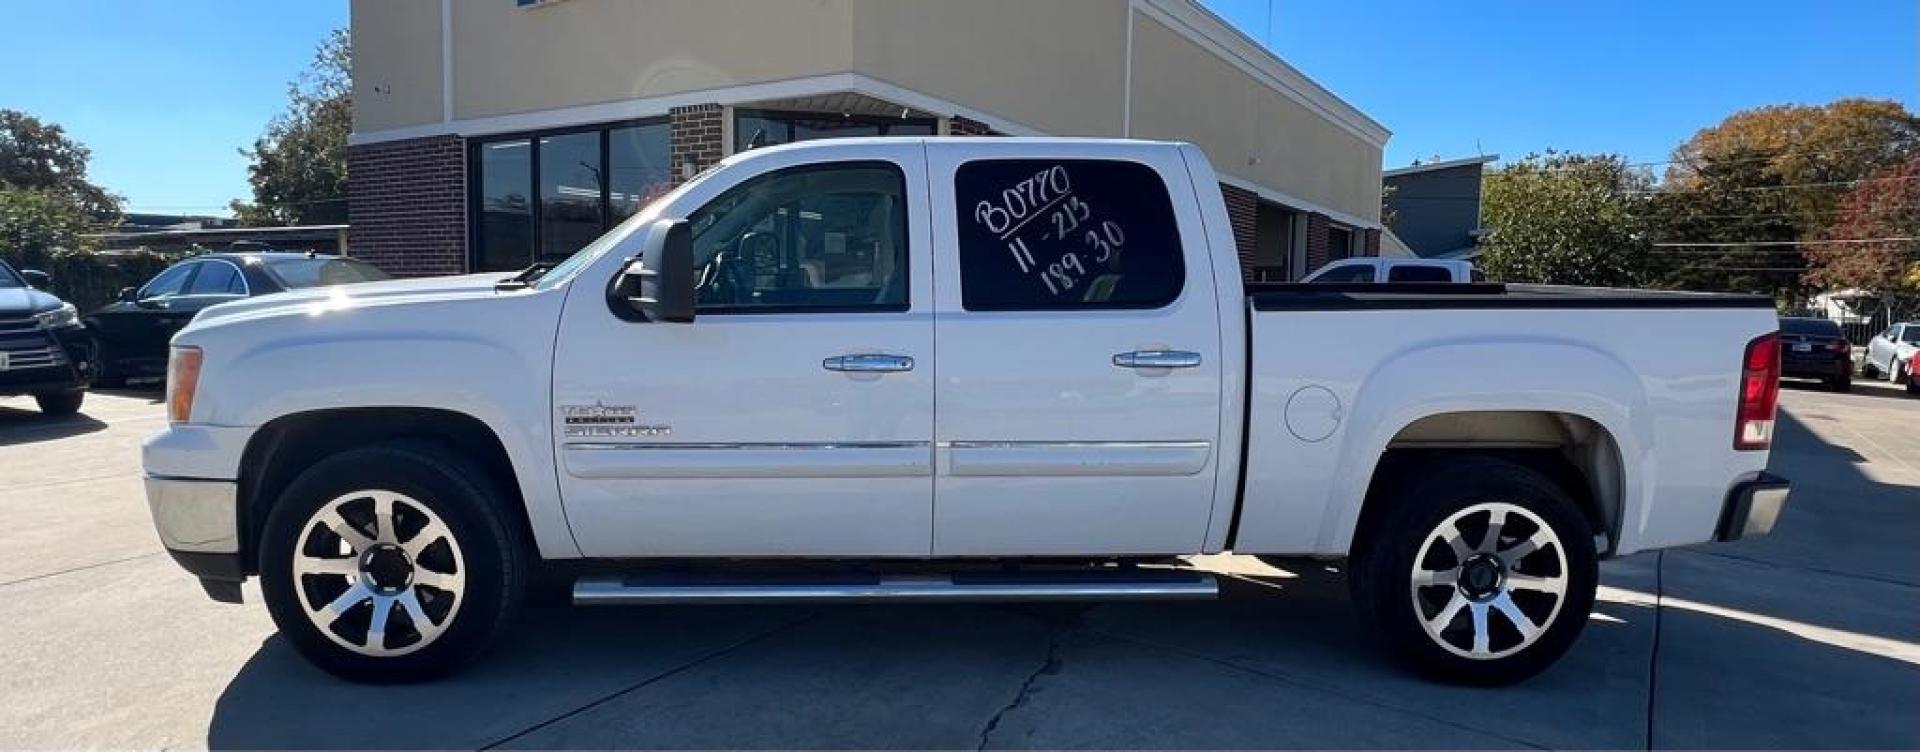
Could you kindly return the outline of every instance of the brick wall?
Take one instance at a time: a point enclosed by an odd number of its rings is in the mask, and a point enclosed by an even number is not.
[[[947,122],[947,135],[954,136],[990,136],[997,135],[990,126],[975,120],[956,115],[949,118]]]
[[[1367,229],[1362,231],[1361,240],[1361,247],[1358,255],[1372,257],[1380,256],[1381,230],[1377,229]]]
[[[673,181],[676,185],[721,160],[724,155],[724,106],[717,104],[699,104],[669,109],[670,131],[670,167]]]
[[[1235,247],[1244,281],[1252,281],[1256,257],[1257,235],[1258,197],[1254,192],[1222,183],[1220,188],[1229,218],[1235,242]]]
[[[454,136],[440,136],[349,147],[348,157],[349,253],[397,276],[425,276],[463,273],[467,269],[466,232],[465,149],[463,140]]]
[[[1310,212],[1305,214],[1306,221],[1305,242],[1306,274],[1310,274],[1331,261],[1329,237],[1329,218],[1323,214]]]

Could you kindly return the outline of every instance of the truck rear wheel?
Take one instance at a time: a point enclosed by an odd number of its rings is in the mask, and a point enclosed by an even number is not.
[[[1548,667],[1570,647],[1589,618],[1599,574],[1591,529],[1580,509],[1556,483],[1530,468],[1495,458],[1435,460],[1410,470],[1406,480],[1375,502],[1389,505],[1374,528],[1364,532],[1350,564],[1352,594],[1362,616],[1396,657],[1416,670],[1441,681],[1495,686],[1522,680]]]
[[[286,489],[268,516],[260,546],[261,586],[270,612],[281,633],[314,664],[345,679],[370,682],[414,681],[442,675],[472,662],[510,621],[525,588],[527,562],[517,527],[503,520],[502,494],[474,463],[433,443],[391,442],[332,455],[307,469]]]

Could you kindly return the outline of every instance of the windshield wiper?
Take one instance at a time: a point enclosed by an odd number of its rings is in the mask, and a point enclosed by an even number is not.
[[[532,265],[511,277],[496,282],[495,286],[496,290],[509,290],[524,289],[553,268],[556,264],[541,262]]]

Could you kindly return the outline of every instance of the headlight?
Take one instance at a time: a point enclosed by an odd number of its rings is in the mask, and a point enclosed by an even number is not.
[[[51,329],[76,325],[79,321],[76,307],[70,303],[63,303],[59,308],[33,315],[40,328]]]
[[[203,355],[201,348],[188,346],[176,346],[171,349],[168,364],[166,386],[166,398],[169,420],[173,422],[190,422]]]

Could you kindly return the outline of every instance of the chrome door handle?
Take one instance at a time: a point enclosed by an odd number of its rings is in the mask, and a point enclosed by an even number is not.
[[[904,372],[913,370],[914,361],[913,357],[884,354],[856,354],[825,358],[822,362],[822,367],[831,371],[871,373]]]
[[[1128,368],[1192,368],[1201,365],[1203,359],[1199,353],[1173,350],[1149,350],[1115,354],[1112,358],[1112,364],[1117,367]]]

